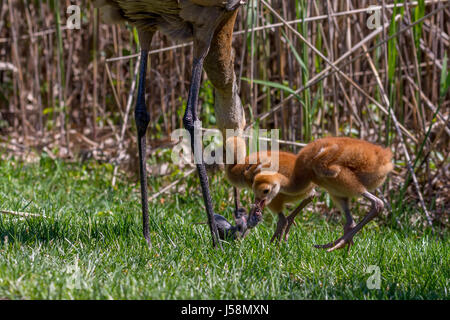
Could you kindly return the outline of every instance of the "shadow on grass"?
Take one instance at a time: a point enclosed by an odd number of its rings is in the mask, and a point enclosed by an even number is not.
[[[136,223],[132,217],[125,217],[120,219],[96,218],[75,221],[69,218],[41,220],[36,219],[21,221],[15,221],[7,219],[0,219],[0,244],[4,245],[6,242],[11,243],[19,243],[26,244],[38,242],[64,241],[77,242],[107,241],[119,238],[124,239],[125,238],[133,239],[140,236],[140,226]]]

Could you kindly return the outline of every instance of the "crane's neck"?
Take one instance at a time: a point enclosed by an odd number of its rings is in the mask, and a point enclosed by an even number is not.
[[[234,186],[239,187],[247,187],[246,181],[243,173],[245,169],[246,147],[245,141],[243,138],[235,136],[237,137],[231,137],[226,140],[224,148],[225,150],[225,166],[226,174],[228,179]]]
[[[225,146],[225,157],[227,166],[233,166],[237,164],[244,164],[246,156],[246,147],[245,140],[238,136],[233,136],[235,137],[230,137],[226,139]]]

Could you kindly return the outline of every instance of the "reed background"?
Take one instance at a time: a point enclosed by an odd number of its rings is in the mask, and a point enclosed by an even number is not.
[[[284,1],[276,0],[250,1],[240,10],[234,41],[236,56],[236,72],[239,78],[248,124],[267,129],[276,128],[281,129],[282,148],[291,151],[299,151],[298,143],[306,143],[316,138],[329,135],[357,137],[392,147],[395,159],[395,170],[382,191],[390,206],[386,212],[394,226],[406,222],[420,228],[433,226],[436,231],[448,228],[449,196],[449,81],[447,58],[450,44],[450,16],[449,1],[370,1],[362,0],[324,1],[300,0]],[[118,179],[127,179],[127,172],[135,174],[136,142],[133,112],[138,47],[137,32],[130,26],[109,26],[100,23],[98,13],[89,1],[27,0],[0,0],[0,149],[4,157],[34,162],[44,156],[80,162],[91,159],[112,165],[114,169],[112,184]],[[149,153],[165,160],[171,149],[170,132],[181,127],[191,68],[192,46],[176,44],[158,34],[154,39],[150,62],[147,99],[153,121],[149,135]],[[174,186],[187,174],[152,157],[150,174],[160,175],[161,181],[150,192],[169,190],[162,188],[170,182]],[[205,81],[201,93],[202,119],[204,127],[215,127],[212,84]],[[66,8],[72,4],[80,5],[82,15],[81,30],[68,30]],[[367,6],[376,4],[381,6],[381,28],[369,30]],[[333,72],[324,58],[335,62],[339,72]],[[417,207],[416,211],[403,214],[406,205]],[[318,55],[303,39],[323,54]]]

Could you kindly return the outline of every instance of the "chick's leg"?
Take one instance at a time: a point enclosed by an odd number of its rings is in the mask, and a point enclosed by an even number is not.
[[[312,202],[313,198],[313,196],[310,196],[302,201],[298,207],[287,217],[287,224],[286,228],[284,232],[284,241],[288,241],[289,232],[292,225],[293,224],[296,217],[308,204]]]
[[[354,225],[353,219],[349,220],[347,219],[346,225],[344,227],[344,235],[340,238],[334,242],[329,244],[320,246],[316,246],[316,248],[330,248],[326,251],[330,252],[335,250],[344,248],[349,245],[353,244],[353,238],[357,232],[359,232],[365,225],[376,217],[382,210],[384,206],[382,201],[380,199],[368,192],[364,192],[362,195],[372,203],[371,209],[367,215],[363,219],[363,220],[356,225]]]
[[[281,238],[285,231],[287,227],[288,223],[288,221],[282,212],[278,213],[278,220],[276,229],[274,234],[272,238],[271,239],[271,244],[276,238],[279,243],[281,240]]]

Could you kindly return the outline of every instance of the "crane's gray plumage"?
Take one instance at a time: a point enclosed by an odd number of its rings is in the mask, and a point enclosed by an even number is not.
[[[248,225],[248,216],[247,211],[243,208],[238,208],[235,213],[234,218],[236,225],[232,225],[226,218],[219,214],[215,214],[215,219],[217,226],[219,234],[220,239],[225,240],[235,240],[244,238],[249,232],[251,228],[255,227],[257,225]]]
[[[216,15],[225,10],[231,10],[242,2],[239,0],[231,0],[227,1],[217,0],[119,0],[94,0],[94,6],[101,8],[101,18],[106,23],[113,24],[127,21],[131,23],[141,30],[153,32],[158,30],[174,40],[185,41],[192,39],[193,35],[193,24],[201,25],[208,20],[214,19]]]

